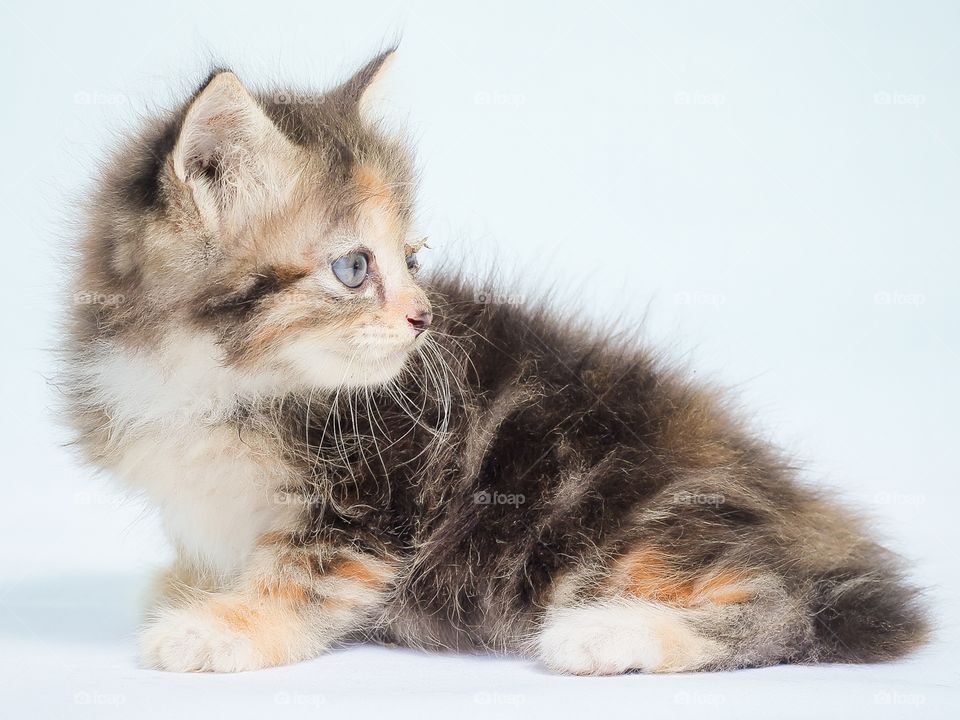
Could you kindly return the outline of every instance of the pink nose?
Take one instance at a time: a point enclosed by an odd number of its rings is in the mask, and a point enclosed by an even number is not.
[[[408,322],[415,332],[418,335],[425,331],[432,321],[433,316],[431,311],[423,311],[413,315],[408,315],[406,318]]]

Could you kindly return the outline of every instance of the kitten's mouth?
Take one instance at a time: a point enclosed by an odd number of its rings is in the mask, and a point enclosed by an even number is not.
[[[417,352],[427,333],[422,333],[416,337],[351,338],[338,338],[307,336],[288,346],[282,351],[281,358],[299,373],[302,380],[312,386],[333,389],[344,387],[371,387],[390,382],[402,373],[412,354]]]
[[[385,350],[379,353],[371,352],[369,357],[373,360],[383,360],[396,361],[405,359],[413,353],[423,342],[426,333],[419,334],[409,342],[401,346]]]
[[[393,363],[405,361],[414,351],[416,347],[416,343],[414,343],[402,349],[387,352],[379,358],[380,361]]]
[[[355,362],[353,368],[346,373],[348,384],[355,384],[371,386],[377,386],[392,380],[402,372],[413,350],[413,345],[408,347],[379,353],[369,353],[359,362]]]
[[[348,365],[352,365],[355,370],[362,372],[364,368],[371,369],[378,374],[386,370],[395,369],[397,372],[419,345],[416,341],[407,345],[393,349],[368,349],[364,352],[352,355],[348,351],[340,355]]]

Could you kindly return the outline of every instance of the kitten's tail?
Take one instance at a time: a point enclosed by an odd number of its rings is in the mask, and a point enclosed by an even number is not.
[[[884,661],[901,657],[915,650],[929,638],[930,628],[926,611],[921,602],[921,592],[904,580],[900,560],[878,546],[872,546],[858,562],[819,571],[814,578],[811,601],[816,639],[813,661],[822,662],[863,663]]]

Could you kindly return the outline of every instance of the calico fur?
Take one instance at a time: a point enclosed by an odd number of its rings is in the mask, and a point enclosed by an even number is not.
[[[411,232],[416,174],[408,147],[369,118],[365,97],[391,55],[388,51],[330,92],[249,92],[230,71],[216,71],[179,110],[150,120],[107,164],[79,247],[63,355],[66,414],[84,461],[113,474],[160,511],[178,559],[157,581],[140,645],[145,664],[168,670],[245,670],[308,659],[349,638],[421,647],[524,654],[559,672],[586,674],[732,669],[788,662],[873,662],[900,657],[924,642],[928,624],[900,560],[875,542],[861,522],[832,499],[796,481],[796,472],[777,451],[745,429],[719,395],[685,377],[642,347],[564,322],[544,307],[490,302],[453,271],[420,279],[405,263],[421,242]],[[368,249],[375,266],[363,291],[347,291],[330,275],[330,259],[358,245]],[[430,330],[411,334],[407,320],[433,312]]]

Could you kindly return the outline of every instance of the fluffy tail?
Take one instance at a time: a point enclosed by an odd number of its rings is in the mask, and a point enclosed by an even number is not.
[[[816,641],[813,660],[819,662],[863,663],[890,660],[908,654],[925,642],[929,635],[929,624],[919,591],[904,580],[899,559],[877,546],[872,546],[860,561],[818,573],[813,584],[812,603]]]

